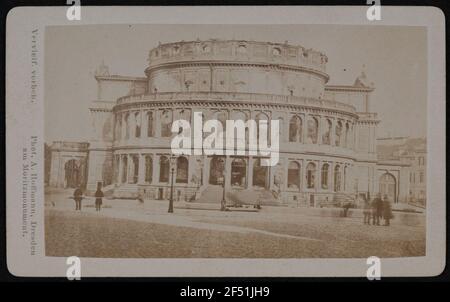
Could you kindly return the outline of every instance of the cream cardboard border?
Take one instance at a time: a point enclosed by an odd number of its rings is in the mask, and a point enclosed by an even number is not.
[[[82,7],[82,21],[70,21],[66,19],[66,7],[18,7],[10,11],[7,17],[6,36],[6,108],[7,198],[6,202],[7,226],[7,262],[9,271],[15,276],[65,276],[67,266],[65,257],[44,257],[43,210],[43,148],[38,149],[39,175],[37,198],[39,204],[36,214],[41,220],[36,239],[40,242],[37,256],[29,256],[29,243],[20,237],[21,215],[21,189],[22,147],[28,144],[30,135],[37,135],[42,145],[44,136],[43,116],[44,112],[43,91],[44,33],[47,25],[128,24],[267,24],[267,19],[272,24],[321,24],[426,26],[428,30],[428,164],[427,195],[428,199],[426,253],[425,257],[382,259],[382,276],[428,276],[440,274],[445,267],[445,228],[446,224],[445,209],[445,35],[445,17],[439,9],[431,7],[382,7],[382,21],[370,21],[366,19],[366,7],[307,7],[284,6],[280,7],[191,7]],[[366,259],[108,259],[82,258],[82,276],[264,276],[366,276]],[[37,102],[30,105],[31,31],[37,27],[40,33],[38,59],[41,64],[37,74],[39,81]]]

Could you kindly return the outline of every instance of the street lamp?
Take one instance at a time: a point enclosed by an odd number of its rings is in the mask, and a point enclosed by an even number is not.
[[[170,172],[171,176],[171,184],[169,204],[168,213],[173,213],[173,199],[174,181],[175,167],[174,167],[176,159],[176,156],[173,156],[173,154],[170,158],[170,164],[171,168]]]
[[[222,184],[223,189],[223,193],[221,203],[221,211],[226,211],[226,202],[225,193],[226,195],[225,188],[225,179],[224,177]]]
[[[221,211],[226,211],[226,197],[225,199],[226,191],[226,183],[225,185],[226,173],[225,160],[222,159],[223,167],[223,172],[222,183],[223,191],[221,203]]]

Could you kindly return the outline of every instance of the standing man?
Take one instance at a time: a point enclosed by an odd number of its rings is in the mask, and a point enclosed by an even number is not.
[[[98,183],[96,192],[95,193],[95,203],[96,211],[100,211],[101,210],[102,200],[103,196],[104,198],[104,194],[101,189],[101,183]]]
[[[370,225],[370,219],[372,215],[371,206],[369,201],[364,198],[363,203],[364,203],[363,206],[364,224],[366,224]]]
[[[385,222],[384,226],[389,226],[390,224],[390,220],[392,217],[392,210],[390,202],[387,195],[384,195],[383,200],[383,215]]]
[[[82,196],[83,192],[82,194],[81,186],[78,186],[75,190],[73,194],[73,199],[75,200],[76,208],[75,210],[77,210],[81,211],[81,202],[83,197]]]
[[[372,224],[375,225],[380,225],[380,217],[382,216],[383,204],[381,199],[381,195],[382,194],[378,193],[375,198],[372,202]]]

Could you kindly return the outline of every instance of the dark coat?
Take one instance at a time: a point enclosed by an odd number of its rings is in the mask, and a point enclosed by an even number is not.
[[[391,219],[393,218],[391,205],[389,201],[390,200],[384,200],[383,203],[383,218],[386,219]]]
[[[74,200],[78,200],[77,201],[82,199],[82,190],[79,188],[75,189],[75,190],[73,194]]]
[[[95,197],[96,197],[95,201],[96,203],[100,203],[101,205],[102,201],[103,196],[104,198],[104,194],[101,190],[97,190],[95,193]]]
[[[383,213],[383,200],[382,202],[381,198],[375,198],[372,202],[372,208],[373,208],[377,215],[381,216]]]

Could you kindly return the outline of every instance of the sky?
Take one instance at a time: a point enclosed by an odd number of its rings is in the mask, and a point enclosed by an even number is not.
[[[371,111],[376,112],[381,121],[378,128],[378,137],[399,136],[426,137],[427,71],[427,44],[426,27],[388,26],[320,25],[84,25],[47,27],[45,34],[45,68],[44,72],[45,126],[45,142],[58,140],[75,141],[86,141],[89,136],[90,126],[89,111],[90,103],[97,97],[95,70],[103,61],[109,68],[110,74],[137,76],[145,76],[144,71],[148,64],[147,58],[149,50],[161,43],[215,38],[263,41],[293,44],[315,49],[328,55],[327,72],[330,76],[328,84],[339,85],[351,85],[364,68],[369,81],[374,83],[375,89],[371,97]]]

